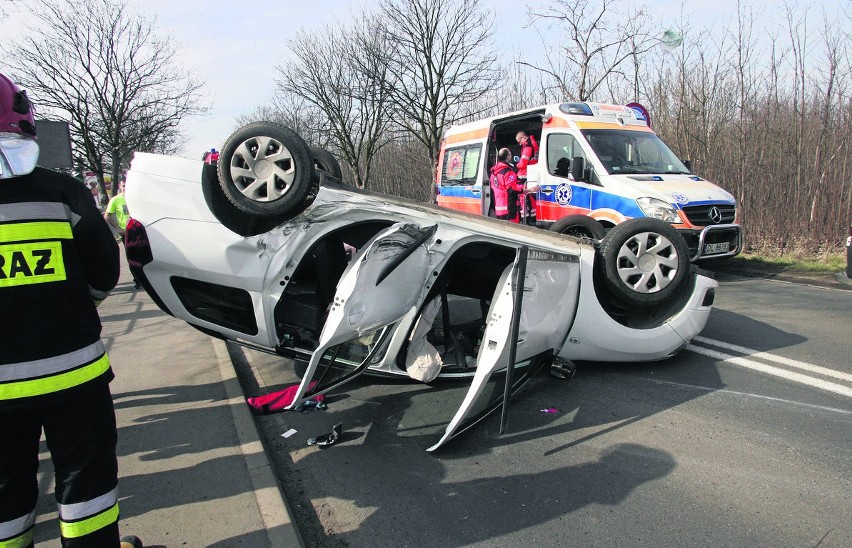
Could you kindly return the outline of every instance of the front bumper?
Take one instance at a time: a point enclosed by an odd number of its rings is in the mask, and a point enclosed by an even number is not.
[[[720,224],[707,226],[700,230],[688,229],[679,231],[686,241],[690,251],[691,260],[693,263],[703,260],[737,256],[742,250],[744,240],[741,226],[737,224]]]

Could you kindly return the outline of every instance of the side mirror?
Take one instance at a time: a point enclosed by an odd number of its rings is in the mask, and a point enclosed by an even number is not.
[[[692,165],[691,160],[687,159],[682,160],[682,162],[690,173],[692,172]]]
[[[584,181],[585,179],[584,172],[585,174],[585,158],[577,156],[573,158],[571,162],[571,174],[574,180],[578,182]]]

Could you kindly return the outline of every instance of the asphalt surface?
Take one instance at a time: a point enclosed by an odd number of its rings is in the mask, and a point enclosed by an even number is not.
[[[138,536],[146,546],[284,547],[303,546],[257,431],[224,342],[212,338],[161,312],[143,290],[135,290],[123,260],[123,273],[116,290],[99,306],[105,340],[116,376],[111,386],[116,409],[118,432],[120,534]],[[60,547],[59,528],[54,497],[54,480],[48,452],[43,441],[39,479],[40,491],[35,532],[36,546]]]
[[[463,397],[467,383],[416,383],[363,377],[328,395],[328,410],[260,416],[257,424],[307,546],[453,546],[560,545],[619,546],[701,545],[848,546],[848,440],[850,408],[847,397],[741,368],[761,358],[756,351],[767,351],[770,359],[810,361],[850,373],[843,343],[848,326],[847,291],[823,276],[788,284],[762,280],[789,281],[777,273],[752,273],[750,278],[725,274],[713,320],[705,331],[707,340],[673,360],[643,364],[579,364],[578,375],[568,383],[540,375],[513,402],[507,434],[497,434],[497,416],[479,425],[434,454],[425,452],[437,439]],[[247,394],[262,394],[297,381],[299,368],[287,359],[228,345]],[[716,339],[755,349],[731,363],[704,355]],[[334,424],[342,423],[340,442],[330,447],[308,446],[307,439],[329,432]]]

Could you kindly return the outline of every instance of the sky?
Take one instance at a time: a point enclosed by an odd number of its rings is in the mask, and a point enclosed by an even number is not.
[[[157,16],[158,35],[170,36],[178,51],[177,62],[192,72],[197,79],[204,82],[202,104],[210,109],[207,116],[188,119],[181,126],[186,139],[179,154],[191,158],[200,158],[203,152],[213,147],[218,149],[236,128],[236,118],[250,112],[272,97],[275,89],[275,68],[290,57],[289,44],[300,30],[317,31],[347,22],[365,7],[375,6],[376,2],[369,0],[269,0],[249,3],[242,0],[128,0],[129,5],[138,13]],[[522,28],[527,3],[522,0],[486,0],[485,4],[494,11],[497,18],[495,49],[499,51],[516,51],[524,43],[541,43],[535,30]],[[24,0],[0,0],[0,6],[7,16],[0,19],[0,35],[4,41],[14,38],[20,28],[27,28],[27,18]],[[688,0],[690,14],[699,22],[730,14],[736,0]],[[663,28],[674,26],[680,16],[681,0],[645,0]],[[825,5],[843,4],[852,9],[852,0],[830,0]]]

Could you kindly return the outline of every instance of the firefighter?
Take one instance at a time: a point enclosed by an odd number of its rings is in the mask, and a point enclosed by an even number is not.
[[[39,152],[32,108],[25,92],[0,73],[0,319],[0,532],[0,548],[32,546],[38,488],[39,442],[43,430],[55,469],[55,496],[59,509],[59,524],[63,547],[98,547],[141,546],[135,536],[119,540],[115,414],[109,387],[113,374],[101,337],[101,325],[96,306],[116,285],[119,274],[119,249],[111,231],[97,210],[88,189],[75,178],[36,166]]]

